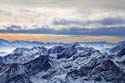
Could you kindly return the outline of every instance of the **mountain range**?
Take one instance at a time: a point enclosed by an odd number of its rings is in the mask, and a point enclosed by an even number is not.
[[[125,83],[125,41],[117,43],[99,42],[93,42],[89,43],[85,42],[79,42],[66,44],[62,43],[53,43],[53,46],[49,43],[51,47],[44,45],[44,43],[38,42],[40,46],[34,46],[29,48],[27,47],[18,47],[14,49],[11,53],[4,55],[3,56],[1,51],[0,64],[0,83]],[[0,40],[0,42],[3,41],[0,44],[5,44],[5,42],[11,43],[15,43],[13,42],[9,42],[4,40]],[[95,47],[98,46],[102,47],[101,51]],[[21,42],[17,44],[23,44],[24,41],[20,41]],[[26,41],[25,41],[25,42],[30,43]],[[37,42],[34,43],[37,44]]]

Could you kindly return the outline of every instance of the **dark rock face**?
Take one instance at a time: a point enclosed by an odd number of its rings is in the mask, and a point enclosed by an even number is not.
[[[3,65],[0,71],[1,75],[0,73],[0,83],[5,83],[9,81],[11,79],[19,75],[20,74],[26,73],[25,72],[25,71],[22,65],[21,64],[13,63],[14,64]]]
[[[77,53],[77,48],[76,50],[75,45],[72,46],[67,48],[64,49],[66,50],[64,50],[59,54],[57,55],[57,59],[66,58],[66,59],[71,57],[75,54]]]
[[[115,54],[119,56],[125,55],[125,45],[118,45],[110,49],[110,52]]]
[[[124,83],[125,81],[125,74],[124,72],[120,70],[120,68],[116,66],[116,64],[110,59],[102,59],[99,63],[97,60],[93,60],[91,61],[87,64],[83,66],[78,70],[76,70],[72,71],[67,74],[67,78],[71,77],[72,78],[75,80],[82,77],[87,77],[87,79],[96,81],[100,81],[105,80],[107,82],[120,83]],[[70,81],[69,79],[66,80]]]
[[[65,50],[65,48],[61,46],[56,46],[54,47],[49,49],[49,53],[51,54],[60,53],[64,50]]]
[[[125,56],[125,44],[123,43],[122,45],[120,42],[120,45],[118,45],[110,49],[110,52],[117,57],[121,58],[120,57],[122,58],[122,56]]]
[[[25,64],[23,65],[27,68],[28,72],[26,72],[30,75],[35,74],[41,71],[47,71],[51,66],[49,62],[49,60],[47,56],[41,56],[37,58],[36,59]]]
[[[73,45],[66,47],[61,46],[57,46],[53,47],[48,50],[48,56],[49,54],[53,54],[57,55],[57,59],[68,58],[72,57],[73,55],[77,53],[76,44],[73,44]]]
[[[28,77],[24,75],[17,75],[17,76],[11,79],[10,79],[6,82],[4,83],[32,83],[29,78],[30,77]]]
[[[42,56],[39,57],[34,60],[24,64],[20,64],[16,63],[6,65],[2,64],[1,63],[0,70],[0,83],[32,83],[30,80],[30,76],[40,72],[41,71],[45,71],[51,67],[51,65],[50,65],[48,57]]]
[[[121,57],[125,55],[125,48],[123,48],[119,50],[116,56]]]

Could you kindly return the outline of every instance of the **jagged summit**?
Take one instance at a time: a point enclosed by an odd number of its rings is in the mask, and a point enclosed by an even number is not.
[[[60,45],[55,45],[49,48],[45,46],[37,46],[29,48],[21,47],[20,49],[19,47],[14,50],[9,54],[5,56],[0,57],[0,83],[85,83],[124,83],[125,81],[125,54],[125,49],[124,45],[118,44],[106,49],[108,51],[102,51],[88,45],[84,46],[79,43],[74,43],[70,44]]]

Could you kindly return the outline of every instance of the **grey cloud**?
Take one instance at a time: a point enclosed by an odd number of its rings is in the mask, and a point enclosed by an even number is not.
[[[58,19],[54,19],[53,18],[52,23],[49,27],[49,25],[44,26],[40,26],[38,27],[37,25],[31,26],[21,25],[23,26],[19,25],[0,26],[4,28],[5,29],[0,29],[0,33],[17,33],[34,34],[54,34],[71,35],[81,35],[98,36],[125,36],[124,32],[125,30],[125,18],[122,18],[118,16],[114,17],[110,17],[110,16],[102,19],[88,20],[84,21],[76,20],[67,20],[62,18],[57,20]],[[99,26],[95,24],[98,24],[102,25],[103,26]],[[88,29],[89,25],[93,25],[89,28]],[[57,29],[59,30],[54,29],[55,27],[60,29]],[[97,27],[95,28],[93,28],[94,25]],[[60,28],[62,27],[66,27],[64,28]],[[71,25],[73,26],[68,26]],[[61,27],[60,26],[61,24]],[[77,26],[74,26],[75,25]]]
[[[66,14],[64,16],[61,14],[62,15],[58,15],[61,19],[58,20],[54,19],[52,20],[52,24],[47,21],[46,27],[44,27],[38,28],[37,26],[34,28],[30,28],[18,26],[12,25],[14,26],[4,26],[4,29],[0,29],[0,33],[23,33],[28,34],[26,33],[35,34],[54,34],[73,35],[86,35],[105,36],[125,36],[124,32],[125,30],[125,10],[124,12],[125,7],[124,2],[125,4],[125,0],[0,0],[0,8],[1,6],[0,15],[1,17],[5,18],[4,20],[15,22],[19,21],[24,22],[38,23],[43,17],[41,17],[39,16],[44,16],[44,13],[42,13],[41,12],[43,10],[40,10],[40,12],[33,11],[32,12],[32,8],[35,10],[34,8],[38,7],[39,8],[46,7],[51,9],[51,7],[60,8],[62,8],[62,12]],[[73,15],[66,12],[63,12],[63,9],[69,9],[67,8],[71,8],[72,11],[74,7],[75,8],[81,12],[82,12],[81,14],[77,13],[79,15],[77,16],[82,18],[82,16],[80,15],[84,14],[84,8],[92,10],[96,15],[96,11],[94,10],[98,9],[104,12],[100,12],[100,15],[100,16],[97,17],[97,19],[92,20],[86,19],[88,20],[85,20],[83,19],[88,17],[84,17],[82,20],[84,21],[79,20],[79,18],[74,20],[70,19],[66,20],[67,19],[66,15],[67,16]],[[104,16],[102,15],[105,11],[105,9],[108,10],[110,10],[114,12],[113,15],[110,15],[106,17],[102,18]],[[16,10],[14,12],[8,9],[12,6],[13,6],[13,10],[14,9],[18,8],[18,6],[22,8],[22,9]],[[8,6],[6,11],[4,10],[4,6],[2,10],[2,8],[3,5],[7,5]],[[54,28],[60,28],[60,26],[61,24],[61,27],[65,27],[58,30],[54,30]],[[55,13],[56,12],[52,11],[53,14],[51,15],[50,11],[50,16],[56,15],[55,14]],[[92,24],[91,29],[88,28],[90,24],[91,26]],[[97,27],[93,29],[94,25],[96,26]],[[33,16],[31,17],[24,17],[26,16]],[[120,13],[117,11],[121,10],[121,12]],[[27,10],[28,7],[31,10]],[[93,17],[95,16],[93,15],[89,15]],[[48,14],[48,10],[47,12],[44,12]],[[90,12],[90,14],[94,14],[93,13]],[[25,8],[23,10],[22,6],[23,7]],[[45,18],[49,18],[50,17],[45,17]],[[102,26],[98,26],[98,24],[100,25]],[[75,15],[77,14],[75,13],[74,13]],[[114,16],[116,17],[111,17]],[[111,11],[107,11],[109,12]],[[45,15],[46,16],[47,16],[46,14]],[[32,21],[31,19],[32,17]],[[40,20],[38,19],[40,18]],[[98,19],[99,18],[102,19]],[[22,15],[24,16],[21,16]],[[73,26],[70,26],[71,25]],[[77,26],[74,26],[75,25]]]
[[[98,24],[105,25],[103,26],[110,25],[115,25],[119,24],[117,25],[121,24],[125,24],[125,20],[124,16],[123,18],[118,16],[114,17],[109,17],[111,16],[104,18],[100,19],[90,20],[84,20],[86,21],[82,20],[84,21],[78,20],[72,20],[62,19],[64,18],[60,19],[56,20],[57,19],[53,19],[53,24],[56,25],[64,25],[65,26],[74,24],[81,25],[84,27],[88,26],[92,24],[96,24],[94,25]],[[98,29],[98,26],[97,27]]]
[[[113,28],[115,27],[106,28],[104,27],[92,29],[82,28],[82,29],[77,27],[73,27],[67,30],[67,29],[58,30],[54,30],[49,28],[44,28],[30,29],[27,30],[23,29],[19,29],[17,25],[16,27],[12,28],[14,27],[4,29],[3,31],[1,28],[0,33],[16,33],[31,34],[37,34],[35,33],[40,34],[53,34],[68,35],[82,35],[86,36],[84,35],[89,36],[120,36],[118,37],[123,36],[125,37],[124,30],[125,32],[125,27],[121,27]],[[15,28],[18,28],[18,30],[15,30]]]
[[[99,8],[97,9],[101,8],[105,9],[103,8],[109,9],[107,8],[112,9],[124,9],[125,7],[124,2],[125,4],[125,0],[0,0],[1,5],[2,4],[15,5],[20,6],[18,5],[23,6],[27,6],[36,7],[34,6],[43,7],[64,7],[62,8],[67,7],[83,8],[85,7],[88,8]]]

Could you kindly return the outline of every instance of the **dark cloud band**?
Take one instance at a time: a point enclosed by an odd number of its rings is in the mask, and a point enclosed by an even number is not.
[[[120,27],[114,28],[115,27],[106,28],[101,27],[103,28],[88,29],[86,28],[87,29],[83,28],[85,29],[75,28],[76,27],[72,28],[71,28],[67,30],[68,29],[56,30],[45,28],[35,29],[21,30],[14,30],[10,29],[6,30],[0,30],[0,33],[11,33],[22,34],[20,33],[27,34],[54,34],[69,35],[81,35],[86,36],[84,35],[89,36],[125,36],[125,27]]]

